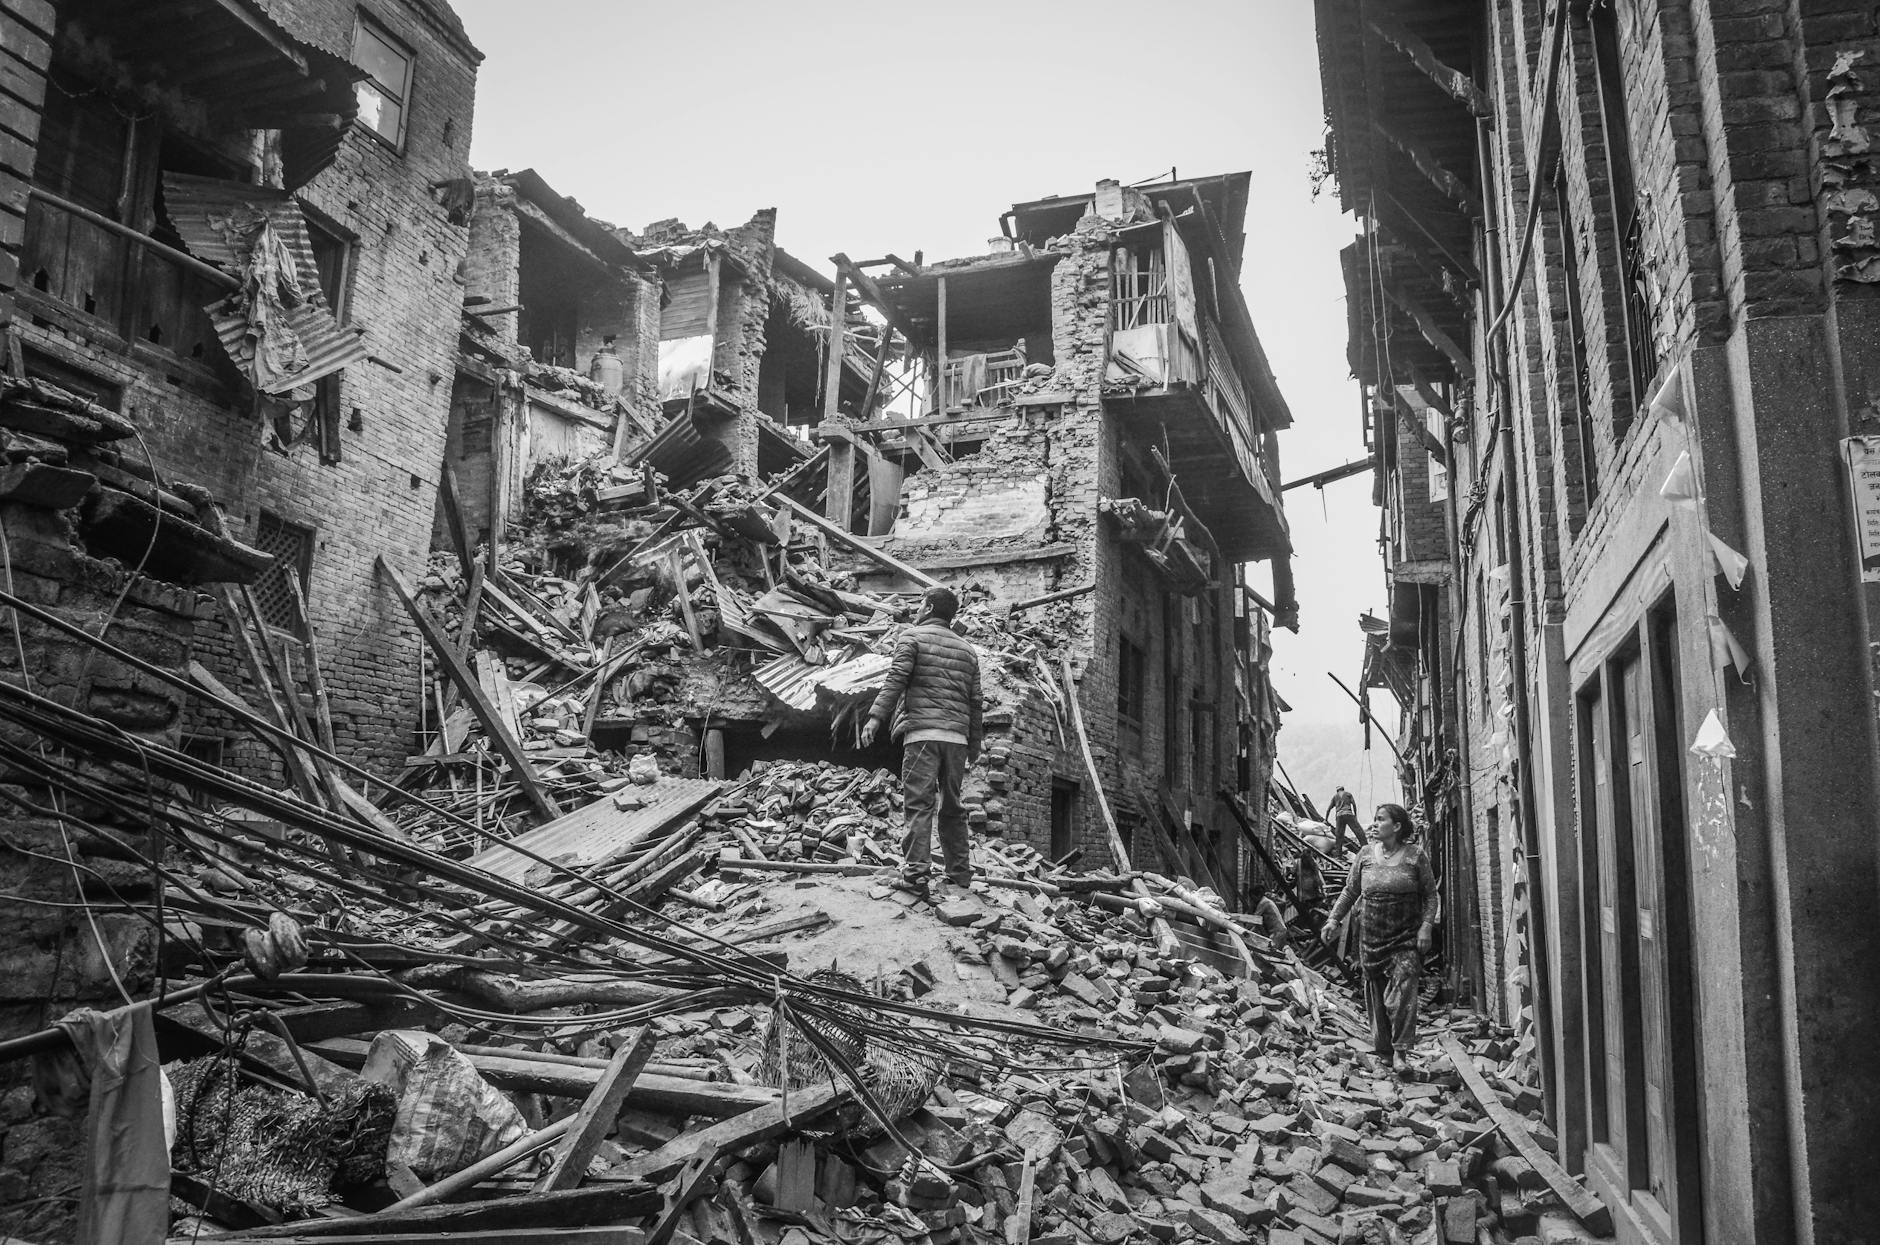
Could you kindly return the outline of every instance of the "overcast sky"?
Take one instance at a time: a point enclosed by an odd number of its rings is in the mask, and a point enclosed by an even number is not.
[[[597,217],[638,228],[661,218],[732,226],[762,207],[777,207],[779,245],[821,268],[837,250],[858,258],[923,251],[929,259],[980,253],[1012,202],[1088,191],[1100,177],[1139,181],[1174,168],[1184,177],[1254,170],[1243,289],[1296,425],[1280,439],[1286,480],[1362,457],[1358,392],[1344,357],[1345,309],[1337,255],[1356,229],[1329,193],[1312,202],[1309,154],[1323,139],[1311,5],[1298,0],[1168,0],[1152,5],[1101,0],[963,0],[921,7],[817,0],[648,5],[572,0],[454,0],[472,38],[487,56],[480,73],[472,155],[478,169],[531,167]],[[1333,670],[1354,687],[1362,647],[1355,619],[1366,607],[1383,613],[1383,583],[1367,477],[1286,494],[1302,613],[1301,634],[1278,633],[1273,678],[1300,723],[1354,722],[1354,708],[1325,674]],[[1257,567],[1253,582],[1267,592],[1269,569]]]

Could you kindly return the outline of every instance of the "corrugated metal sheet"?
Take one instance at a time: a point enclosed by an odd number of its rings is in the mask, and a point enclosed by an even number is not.
[[[367,352],[362,329],[339,325],[326,303],[307,225],[297,202],[284,190],[167,172],[164,176],[164,207],[187,250],[205,261],[239,276],[249,265],[249,246],[237,223],[257,212],[263,215],[293,263],[296,278],[305,301],[286,311],[283,328],[298,341],[305,366],[285,378],[256,383],[264,392],[280,394],[365,360]],[[249,317],[225,299],[209,308],[217,335],[228,354],[252,379],[256,379]]]
[[[865,653],[857,657],[831,665],[811,665],[795,654],[782,655],[754,671],[754,678],[765,690],[790,707],[803,711],[814,710],[819,691],[826,690],[834,696],[849,697],[878,690],[891,663],[891,657],[875,653]]]
[[[620,810],[611,795],[515,838],[511,843],[563,864],[580,867],[606,864],[636,843],[689,816],[726,785],[721,780],[666,777],[649,786],[625,788],[647,800],[644,808]],[[470,865],[517,883],[536,863],[507,844],[487,849],[468,860]]]
[[[650,462],[675,488],[720,474],[732,463],[732,451],[723,439],[701,433],[694,419],[682,411],[671,419],[660,432],[630,456],[629,463]]]
[[[836,696],[852,696],[879,690],[893,661],[890,656],[877,653],[867,653],[852,660],[827,668],[816,682],[818,686]]]
[[[790,707],[804,711],[812,710],[815,706],[815,687],[811,680],[823,668],[810,665],[795,653],[781,655],[753,672],[754,680],[768,692]]]

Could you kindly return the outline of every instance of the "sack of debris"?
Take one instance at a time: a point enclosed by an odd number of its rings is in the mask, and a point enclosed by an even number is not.
[[[385,1086],[397,1095],[397,1107],[386,1160],[401,1163],[426,1182],[452,1174],[499,1150],[528,1133],[527,1123],[513,1103],[481,1076],[467,1058],[442,1039],[423,1031],[383,1031],[374,1039],[361,1072],[363,1079]]]

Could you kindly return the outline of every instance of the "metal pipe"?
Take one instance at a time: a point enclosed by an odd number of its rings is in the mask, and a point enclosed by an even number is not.
[[[129,226],[77,204],[39,186],[30,186],[28,195],[107,231],[123,237],[173,262],[221,288],[232,291],[242,287],[241,280],[183,251],[161,242]]]

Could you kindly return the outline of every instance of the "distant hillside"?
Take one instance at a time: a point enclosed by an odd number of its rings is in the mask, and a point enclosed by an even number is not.
[[[1357,798],[1361,819],[1367,820],[1374,804],[1403,799],[1395,776],[1394,759],[1387,745],[1373,732],[1371,752],[1363,750],[1362,728],[1354,721],[1348,723],[1300,721],[1290,714],[1284,721],[1278,736],[1279,761],[1295,786],[1322,811],[1336,786],[1343,785]]]

